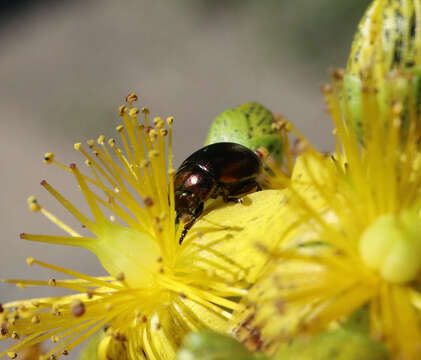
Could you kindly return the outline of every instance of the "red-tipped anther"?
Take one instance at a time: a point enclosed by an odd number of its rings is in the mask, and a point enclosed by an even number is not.
[[[20,239],[25,239],[26,234],[24,233],[22,233],[19,235]]]
[[[149,134],[152,129],[153,131],[153,127],[149,126],[145,128],[145,133],[148,134]]]
[[[45,180],[43,180],[39,183],[43,186],[47,185],[47,181]]]
[[[71,170],[76,169],[76,164],[75,163],[71,163],[69,167],[71,168],[69,169],[73,169]]]

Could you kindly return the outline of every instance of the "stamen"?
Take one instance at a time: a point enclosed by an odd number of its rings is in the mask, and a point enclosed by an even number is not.
[[[71,202],[66,199],[59,193],[49,184],[48,185],[47,181],[43,180],[40,184],[45,187],[48,192],[54,197],[81,223],[87,226],[90,230],[94,231],[96,228],[95,224],[91,221],[76,208]]]
[[[66,232],[70,235],[76,237],[81,237],[81,235],[64,223],[51,213],[39,204],[37,200],[34,196],[30,196],[27,201],[29,206],[30,211],[35,212],[41,211],[42,214],[53,223]]]
[[[116,290],[121,290],[123,287],[116,285],[112,283],[103,281],[98,278],[92,277],[75,271],[56,266],[37,260],[33,258],[28,258],[27,261],[30,265],[36,264],[45,268],[55,271],[63,273],[72,277],[81,279],[85,280],[102,287],[110,288]]]

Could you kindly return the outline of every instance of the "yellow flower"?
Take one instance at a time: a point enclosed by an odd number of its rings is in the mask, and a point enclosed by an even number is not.
[[[82,234],[68,226],[39,204],[33,196],[28,199],[30,210],[42,213],[65,232],[68,236],[54,236],[23,233],[20,238],[33,241],[83,247],[93,252],[110,275],[106,277],[94,277],[31,258],[27,260],[29,265],[39,265],[72,278],[67,280],[34,281],[30,280],[6,280],[20,287],[35,286],[61,287],[73,291],[70,295],[12,302],[2,305],[0,313],[1,337],[17,339],[17,343],[6,351],[12,359],[21,351],[39,342],[51,339],[54,345],[44,358],[54,359],[67,353],[103,327],[107,326],[106,335],[99,346],[98,353],[101,359],[173,359],[184,335],[190,331],[207,328],[220,332],[226,332],[231,314],[239,305],[237,301],[255,281],[268,260],[268,254],[258,250],[258,244],[272,251],[277,245],[284,223],[280,213],[285,194],[276,190],[261,191],[244,197],[243,204],[226,204],[217,201],[209,206],[190,231],[182,244],[177,243],[183,227],[175,225],[174,193],[172,159],[172,118],[167,119],[168,129],[161,118],[154,119],[154,127],[149,125],[148,110],[143,108],[144,124],[140,125],[137,118],[139,110],[133,106],[136,96],[128,95],[128,107],[122,106],[119,111],[125,125],[116,128],[121,138],[122,150],[117,145],[117,141],[100,136],[97,142],[87,141],[93,156],[80,143],[74,146],[83,156],[91,175],[84,174],[76,164],[66,166],[56,161],[52,153],[45,154],[44,163],[53,163],[74,176],[91,210],[92,218],[84,214],[49,183],[42,180],[42,186],[62,204],[85,228]]]
[[[374,79],[365,80],[362,94],[363,104],[361,118],[363,130],[360,138],[350,119],[352,115],[347,98],[343,98],[343,83],[341,73],[335,72],[332,86],[324,89],[336,129],[337,151],[329,160],[310,150],[302,159],[308,183],[318,198],[304,196],[292,180],[290,191],[294,194],[288,206],[303,222],[294,231],[283,239],[282,246],[275,255],[277,261],[249,292],[244,302],[247,306],[237,312],[233,320],[238,323],[235,333],[246,342],[259,341],[259,347],[272,354],[282,344],[298,335],[310,335],[330,328],[366,304],[369,308],[370,330],[373,337],[386,343],[390,352],[402,359],[418,359],[421,355],[421,237],[421,170],[421,135],[413,96],[409,96],[404,108],[401,100],[402,88],[411,83],[411,75],[395,71],[384,81],[386,101],[378,99],[378,88]]]

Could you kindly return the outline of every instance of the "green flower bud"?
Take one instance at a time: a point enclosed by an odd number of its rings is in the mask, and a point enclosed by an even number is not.
[[[373,96],[369,99],[368,93],[375,94],[378,110],[377,114],[383,118],[386,125],[390,118],[387,112],[394,103],[398,102],[403,105],[401,120],[403,128],[402,134],[405,135],[408,127],[410,113],[414,113],[418,119],[421,113],[421,12],[418,0],[374,0],[367,10],[360,23],[353,42],[344,77],[344,86],[342,98],[342,112],[346,122],[353,125],[360,140],[364,143],[363,135],[365,123],[371,119],[363,118],[372,116],[373,112],[368,115],[367,107]],[[399,85],[395,83],[399,77]]]
[[[251,149],[255,150],[260,147],[265,147],[278,162],[282,161],[283,143],[276,129],[272,126],[274,121],[273,114],[261,104],[254,102],[249,102],[232,109],[226,110],[215,118],[209,130],[206,145],[218,142],[234,142],[246,146]]]
[[[420,67],[421,63],[421,16],[419,0],[374,0],[367,10],[360,23],[352,45],[351,51],[347,66],[347,72],[358,77],[363,77],[369,75],[374,76],[380,83],[385,75],[394,69],[399,69]]]

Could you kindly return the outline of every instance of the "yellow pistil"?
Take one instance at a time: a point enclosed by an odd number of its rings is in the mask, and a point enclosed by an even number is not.
[[[53,153],[47,153],[44,157],[45,164],[53,164],[73,175],[88,204],[91,216],[82,212],[45,179],[40,184],[83,225],[81,233],[77,232],[46,209],[32,195],[28,200],[29,209],[46,217],[67,234],[62,236],[22,233],[22,239],[46,243],[84,247],[95,254],[110,276],[94,277],[32,258],[26,259],[29,266],[39,266],[70,277],[67,281],[54,278],[46,281],[14,279],[6,281],[22,288],[30,286],[60,287],[71,291],[72,295],[11,302],[3,305],[0,313],[1,337],[19,339],[17,343],[6,351],[12,356],[40,342],[50,339],[54,343],[44,358],[54,359],[69,352],[107,324],[107,335],[101,343],[98,353],[105,359],[173,359],[184,335],[190,331],[206,328],[221,332],[227,331],[232,311],[240,307],[236,299],[245,295],[250,285],[254,283],[269,260],[269,255],[278,245],[280,234],[291,220],[291,216],[280,211],[286,201],[284,192],[276,190],[262,191],[245,197],[242,204],[227,204],[217,201],[208,206],[180,246],[179,239],[183,227],[175,225],[174,178],[172,143],[173,118],[153,120],[154,127],[150,126],[149,111],[145,107],[140,112],[132,103],[138,98],[133,93],[127,97],[128,104],[118,108],[123,124],[117,128],[123,148],[118,147],[118,141],[100,136],[97,141],[89,140],[86,147],[80,142],[73,147],[83,156],[89,174],[84,173],[78,164],[65,165],[57,161]],[[139,124],[138,114],[144,116],[144,124]],[[260,252],[262,247],[269,251]]]
[[[421,220],[418,214],[412,211],[406,211],[401,213],[399,217],[392,215],[384,215],[380,217],[369,227],[364,232],[361,236],[359,247],[361,256],[367,266],[380,272],[381,276],[386,280],[392,283],[403,284],[410,282],[416,279],[421,269]]]

